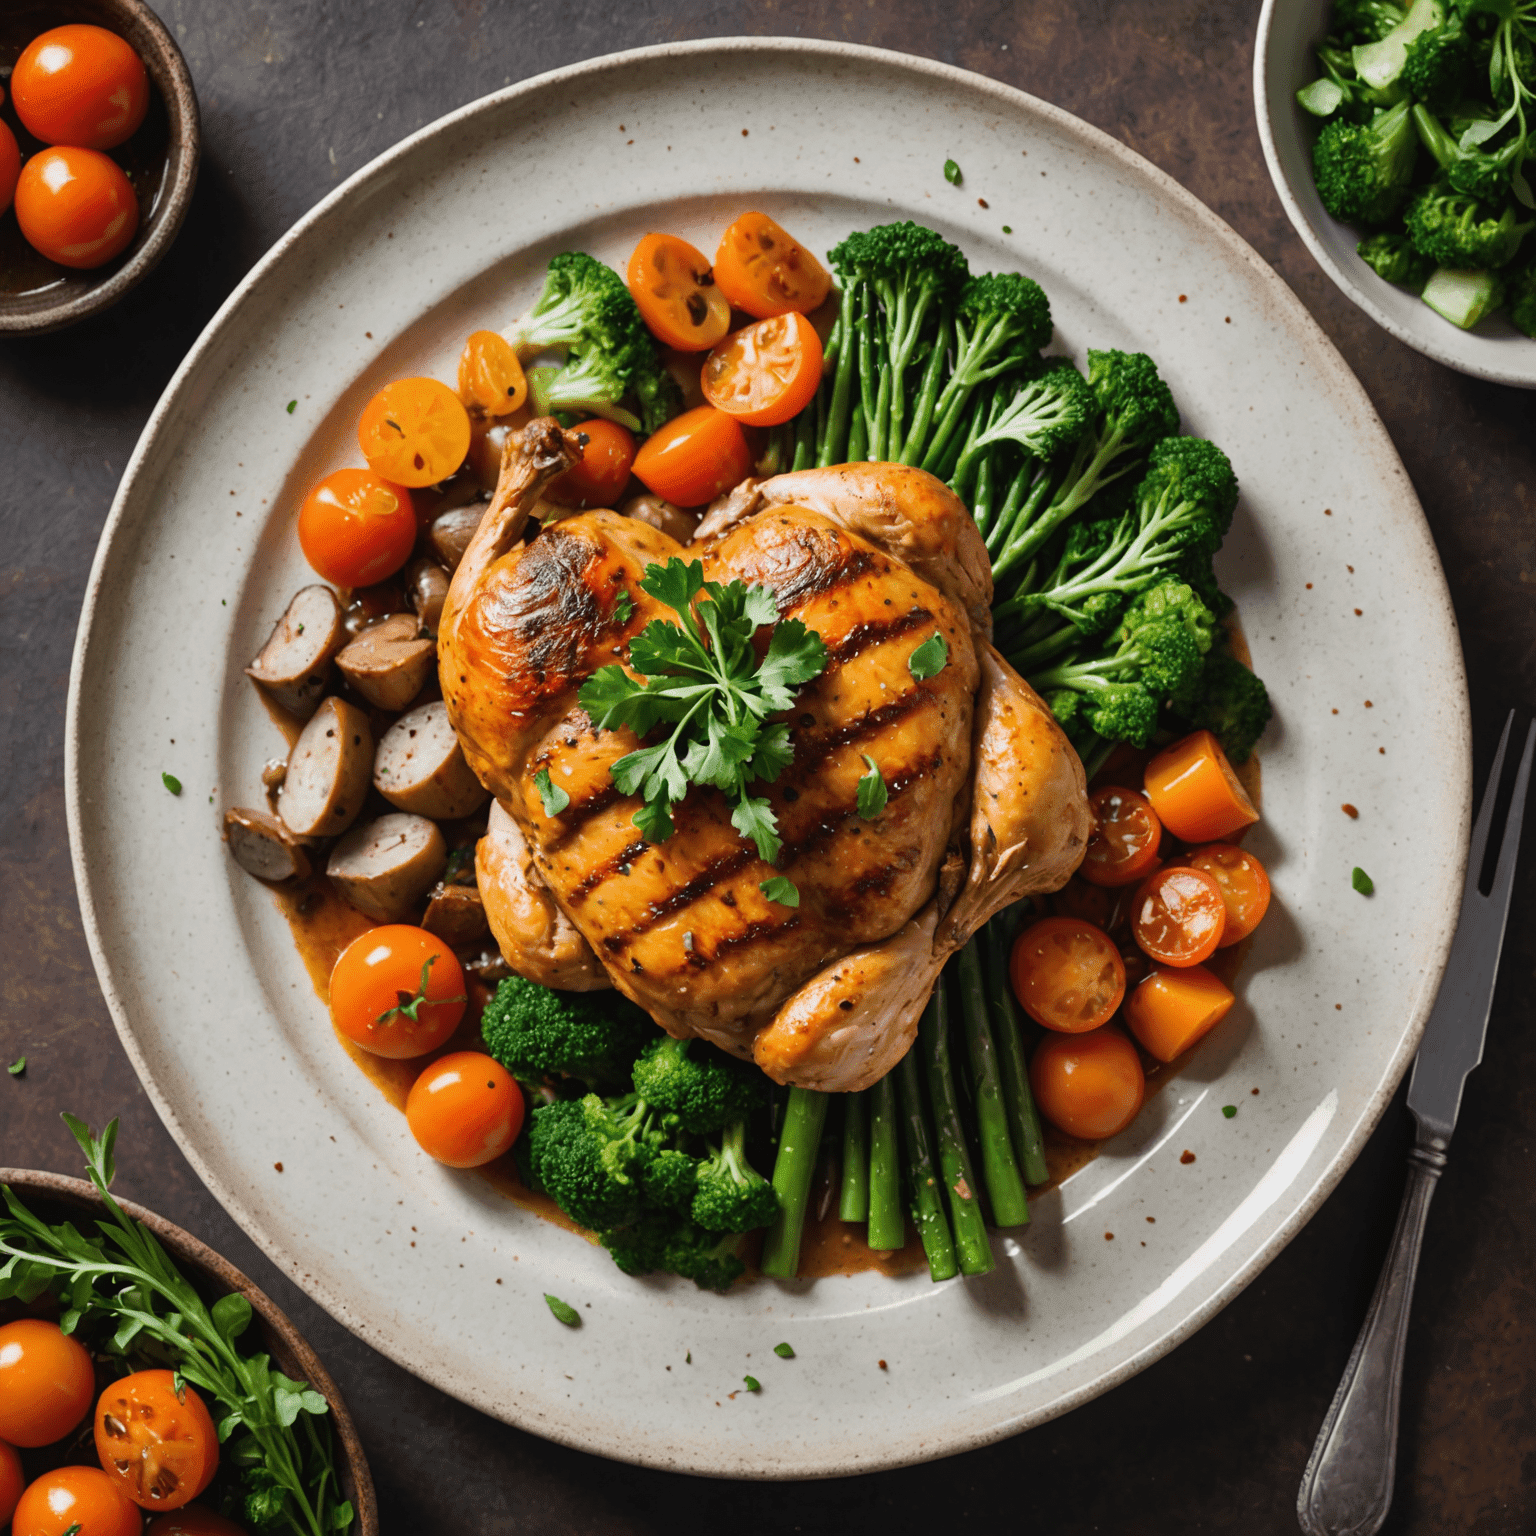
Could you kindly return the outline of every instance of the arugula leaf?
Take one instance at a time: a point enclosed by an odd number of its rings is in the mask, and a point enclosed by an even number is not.
[[[857,786],[857,812],[861,819],[872,820],[881,814],[888,802],[888,790],[879,768],[874,759],[867,754],[862,754],[862,759],[868,766],[868,772],[859,779]]]
[[[790,908],[798,908],[801,899],[797,887],[786,876],[776,875],[765,881],[760,883],[760,889],[767,899]]]
[[[535,775],[534,783],[540,797],[545,814],[552,817],[559,814],[569,807],[570,801],[569,793],[553,784],[549,771],[546,767]]]
[[[567,1303],[551,1294],[545,1293],[544,1299],[554,1317],[565,1326],[574,1328],[582,1325],[579,1313]]]
[[[909,670],[914,679],[921,681],[937,675],[948,663],[948,646],[941,632],[936,632],[911,653],[908,662]]]

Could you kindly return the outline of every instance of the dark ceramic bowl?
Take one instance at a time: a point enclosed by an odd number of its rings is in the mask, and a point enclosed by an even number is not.
[[[379,1536],[378,1509],[371,1476],[357,1432],[338,1389],[309,1344],[282,1311],[238,1269],[181,1228],[129,1200],[118,1201],[124,1212],[149,1228],[207,1302],[234,1291],[244,1296],[252,1307],[254,1327],[276,1367],[291,1378],[306,1381],[326,1398],[338,1455],[338,1473],[343,1495],[351,1501],[357,1517],[352,1536]],[[8,1185],[29,1209],[49,1223],[98,1218],[105,1210],[91,1185],[83,1180],[33,1170],[0,1168],[0,1185]]]
[[[153,88],[146,121],[125,144],[111,152],[129,175],[140,204],[140,224],[132,245],[112,262],[90,271],[71,271],[48,262],[24,242],[12,210],[0,216],[0,334],[39,334],[72,325],[113,305],[161,260],[181,227],[192,197],[200,155],[199,113],[190,75],[180,50],[166,28],[142,0],[0,0],[0,81],[8,85],[10,68],[26,44],[40,32],[65,23],[82,22],[100,26],[121,35],[142,58]],[[25,159],[39,146],[17,121],[8,95],[0,114],[16,134]]]

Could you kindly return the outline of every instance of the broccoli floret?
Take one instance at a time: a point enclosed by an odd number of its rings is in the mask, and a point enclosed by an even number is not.
[[[1357,246],[1357,253],[1384,280],[1420,291],[1435,265],[1419,254],[1406,234],[1382,232],[1369,237]]]
[[[1172,710],[1194,728],[1211,730],[1232,762],[1241,763],[1250,755],[1273,713],[1264,683],[1250,669],[1242,665],[1224,647],[1213,651],[1195,681],[1172,699]]]
[[[637,1276],[660,1271],[674,1273],[693,1280],[702,1289],[724,1290],[745,1271],[737,1252],[741,1244],[740,1234],[707,1231],[682,1215],[651,1211],[632,1224],[600,1233],[600,1240],[623,1272]]]
[[[1377,41],[1384,37],[1404,20],[1406,11],[1388,0],[1336,0],[1330,18],[1330,40],[1349,46]]]
[[[527,370],[530,400],[536,413],[542,416],[560,412],[580,416],[601,416],[638,433],[642,427],[642,418],[616,403],[630,391],[630,374],[625,355],[594,350],[580,356],[572,354],[563,366],[536,366]]]
[[[743,1232],[772,1224],[780,1206],[773,1185],[749,1165],[745,1151],[746,1122],[742,1119],[724,1129],[719,1147],[698,1165],[696,1192],[691,1206],[693,1220],[711,1231]]]
[[[641,1009],[616,993],[572,993],[550,990],[516,975],[503,980],[482,1013],[481,1032],[488,1053],[519,1080],[537,1081],[553,1074],[574,1077],[592,1087],[627,1083],[633,1061],[657,1036],[656,1026]]]
[[[1507,273],[1507,301],[1510,320],[1528,336],[1536,337],[1536,256],[1535,254]]]
[[[534,1110],[529,1135],[529,1162],[536,1180],[563,1211],[582,1226],[598,1230],[625,1225],[638,1218],[642,1208],[641,1172],[649,1150],[640,1138],[646,1107],[635,1099],[612,1101],[627,1108],[616,1111],[594,1093],[582,1099],[560,1101]]]
[[[655,1205],[685,1213],[691,1208],[697,1183],[700,1162],[686,1152],[668,1148],[656,1153],[642,1171],[642,1186],[647,1199]]]
[[[1416,104],[1411,112],[1420,141],[1435,159],[1452,188],[1484,203],[1499,204],[1510,196],[1514,174],[1523,161],[1527,149],[1524,134],[1517,134],[1502,145],[1492,150],[1478,146],[1463,150],[1458,141],[1425,106]]]
[[[1477,199],[1438,182],[1422,190],[1409,205],[1404,219],[1416,251],[1439,266],[1460,270],[1497,269],[1513,259],[1525,234],[1533,227],[1532,222],[1519,220],[1510,204],[1495,218]]]
[[[1440,110],[1460,100],[1470,86],[1474,61],[1472,41],[1460,16],[1451,15],[1439,26],[1421,33],[1409,43],[1401,79],[1414,98],[1434,110]]]
[[[1049,459],[1081,439],[1098,406],[1088,382],[1068,358],[1044,358],[1024,372],[1015,391],[995,407],[992,421],[965,446],[951,481],[957,489],[969,485],[981,456],[998,443],[1012,442],[1037,459]]]
[[[1413,171],[1419,143],[1410,118],[1410,105],[1406,100],[1380,114],[1369,126],[1333,119],[1321,128],[1313,153],[1315,179],[1321,201],[1329,213],[1343,221],[1379,224],[1388,221],[1405,199]]]
[[[581,350],[627,326],[636,306],[623,280],[615,271],[583,252],[575,251],[558,254],[550,261],[543,290],[533,307],[502,334],[524,360],[542,351],[559,348]]]
[[[696,1135],[714,1134],[762,1105],[765,1082],[760,1070],[689,1040],[664,1037],[652,1041],[633,1063],[634,1089],[654,1107],[673,1116],[683,1130]]]

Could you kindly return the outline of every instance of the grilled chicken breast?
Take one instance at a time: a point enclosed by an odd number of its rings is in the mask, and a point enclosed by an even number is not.
[[[938,967],[990,912],[1027,891],[1062,884],[1080,858],[1088,827],[1082,769],[1048,712],[983,639],[991,582],[979,536],[960,502],[933,477],[897,466],[856,464],[752,485],[704,523],[686,557],[703,559],[706,579],[771,586],[780,612],[819,632],[829,654],[825,671],[802,689],[788,718],[795,760],[774,785],[758,785],[777,815],[784,846],[775,869],[730,824],[730,804],[716,791],[696,787],[674,811],[674,836],[648,844],[632,824],[639,800],[619,794],[608,769],[640,743],[629,730],[597,732],[577,700],[579,684],[601,666],[625,660],[625,646],[653,618],[674,616],[638,587],[646,566],[686,551],[660,530],[604,510],[566,518],[522,543],[528,510],[573,452],[553,421],[535,422],[508,445],[500,488],[451,585],[438,642],[444,698],[468,760],[522,836],[532,860],[500,860],[525,887],[537,880],[615,984],[674,1034],[707,1037],[787,1082],[852,1090],[877,1079],[905,1052]],[[889,789],[886,809],[869,821],[858,816],[856,787],[871,758]],[[520,959],[518,932],[491,919],[511,965],[540,980],[549,971],[543,948]],[[936,633],[944,635],[949,663],[931,679],[912,677],[910,655]],[[780,872],[799,889],[798,909],[767,900],[759,887]],[[569,801],[548,813],[535,781],[544,772]],[[1021,749],[1013,777],[1009,743]],[[483,851],[482,875],[498,864]]]

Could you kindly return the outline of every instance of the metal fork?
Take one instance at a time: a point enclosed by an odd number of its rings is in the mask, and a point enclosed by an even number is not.
[[[1418,1123],[1415,1144],[1408,1156],[1408,1179],[1392,1243],[1361,1330],[1301,1481],[1296,1507],[1305,1536],[1374,1536],[1387,1517],[1394,1484],[1401,1383],[1410,1306],[1429,1206],[1457,1120],[1466,1076],[1481,1060],[1512,891],[1523,817],[1536,746],[1536,721],[1529,726],[1490,889],[1486,895],[1478,889],[1515,714],[1508,716],[1474,827],[1456,935],[1439,992],[1416,1059],[1406,1104]]]

